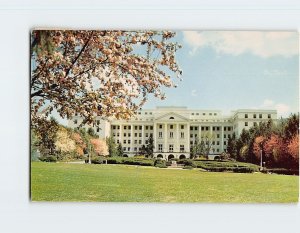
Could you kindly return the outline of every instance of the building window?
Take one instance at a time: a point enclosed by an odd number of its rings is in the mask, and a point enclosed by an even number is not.
[[[123,137],[126,137],[126,133],[122,134],[125,136]]]
[[[212,145],[215,145],[215,141],[212,141]]]
[[[262,114],[259,114],[259,118],[261,119],[262,118]]]
[[[193,134],[190,134],[190,138],[193,138]]]
[[[131,133],[128,133],[128,137],[131,137]]]
[[[226,131],[227,127],[224,127],[224,131]]]
[[[97,125],[99,125],[100,124],[100,120],[97,120]]]
[[[216,114],[218,113],[214,113],[214,116],[218,115]]]
[[[123,151],[126,151],[126,147],[123,147]]]
[[[219,131],[220,129],[220,127],[217,127],[216,130]]]
[[[173,152],[174,147],[173,144],[170,144],[169,147],[169,152]]]
[[[97,132],[101,131],[99,130],[101,129],[97,128]]]
[[[147,133],[145,135],[148,139],[148,133]]]
[[[190,114],[193,115],[194,115],[194,113]]]
[[[257,126],[257,122],[255,122],[252,124],[256,127]]]
[[[191,125],[190,130],[193,130],[193,127]]]
[[[160,129],[162,129],[162,125],[160,123],[159,128]]]
[[[142,140],[139,140],[139,144],[142,144]]]
[[[134,127],[136,131],[138,128],[137,126]]]
[[[127,151],[130,151],[130,147],[126,148],[129,150]]]
[[[196,130],[198,130],[198,127],[193,128]]]
[[[199,115],[199,113],[196,113],[196,115]]]
[[[114,125],[111,127],[114,129],[116,129],[116,126]]]
[[[131,126],[128,126],[128,129],[131,130]]]
[[[245,118],[248,118],[248,114],[245,114]]]
[[[181,125],[181,129],[184,129],[184,125]]]
[[[120,141],[119,142],[119,138],[117,141],[118,145]]]
[[[159,138],[162,138],[162,132],[159,132]]]
[[[126,140],[123,140],[123,143],[126,144]]]
[[[162,152],[163,148],[162,150],[163,146],[162,144],[158,144],[158,151],[161,152]]]
[[[128,144],[131,144],[131,140],[128,140]]]
[[[170,129],[173,129],[173,125],[170,125]]]
[[[184,145],[180,145],[180,152],[184,152]]]
[[[224,138],[226,138],[226,134],[224,134]]]
[[[139,126],[139,130],[142,130],[142,126]]]
[[[206,127],[206,131],[210,130],[209,129],[209,127]]]
[[[124,126],[124,130],[128,129],[127,128],[127,126]]]
[[[217,138],[220,138],[220,134],[217,134]]]
[[[184,132],[181,132],[181,138],[184,138]]]
[[[134,136],[137,137],[137,133],[135,133]]]
[[[224,145],[226,145],[226,141],[224,141]]]
[[[245,122],[245,126],[248,126],[248,122]]]
[[[153,137],[153,135],[154,134],[150,133],[150,137]]]
[[[173,138],[173,132],[170,132],[170,138]]]
[[[134,144],[137,144],[137,140],[134,140]]]
[[[217,145],[221,144],[219,143],[221,142],[217,141]]]
[[[204,131],[204,127],[201,127],[201,130]]]
[[[215,131],[215,127],[213,127],[213,131]]]
[[[256,114],[253,114],[253,118],[256,118]]]
[[[142,133],[139,133],[139,137],[142,137]]]
[[[145,129],[148,130],[148,126],[146,126]]]
[[[150,126],[150,130],[153,130],[153,126]]]
[[[134,151],[136,152],[137,151],[137,147],[134,147]]]
[[[271,114],[268,114],[268,119],[271,119]]]
[[[212,114],[213,113],[209,113],[210,117]]]
[[[120,135],[120,133],[117,133],[117,137],[121,136]]]

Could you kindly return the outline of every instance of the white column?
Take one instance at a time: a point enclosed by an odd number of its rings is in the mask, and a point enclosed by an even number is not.
[[[224,150],[224,127],[222,124],[221,129],[221,154]]]
[[[199,139],[198,137],[200,144],[201,142],[201,132],[202,134],[201,129],[201,125],[197,126],[199,127],[198,133],[199,135]]]
[[[146,143],[145,144],[144,130],[145,125],[142,125],[142,144],[145,145]]]
[[[190,123],[187,123],[187,152],[190,153]]]
[[[177,122],[176,127],[176,139],[175,143],[176,141],[175,145],[176,143],[176,147],[175,151],[180,152],[179,137],[179,125]]]
[[[154,151],[157,151],[157,144],[156,146],[157,138],[156,140],[157,136],[157,131],[156,124],[157,126],[156,122],[154,122],[153,127],[153,133],[154,147]]]
[[[123,145],[123,144],[122,137],[123,139],[122,132],[123,132],[122,129],[123,125],[121,124],[119,124],[120,129],[119,130],[119,141],[121,145]],[[124,146],[122,146],[122,147],[123,147]]]
[[[163,134],[164,140],[164,152],[167,152],[168,151],[167,142],[167,136],[168,138],[167,131],[167,123],[165,123],[164,126],[164,136]]]
[[[130,134],[131,132],[130,143],[130,152],[131,152],[135,151],[133,149],[133,127],[134,127],[132,124],[130,125],[131,129]]]

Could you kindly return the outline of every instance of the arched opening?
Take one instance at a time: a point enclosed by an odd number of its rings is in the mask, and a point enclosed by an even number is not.
[[[174,117],[170,117],[169,119],[174,119]]]
[[[174,159],[174,155],[172,154],[171,153],[168,157],[168,160]]]
[[[128,155],[126,154],[124,154],[123,157],[128,157]]]
[[[179,159],[185,159],[187,157],[183,154],[182,153],[179,157]]]
[[[157,157],[157,158],[161,158],[162,160],[163,156],[162,154],[158,154]]]
[[[221,160],[220,156],[216,156],[215,155],[214,160]]]

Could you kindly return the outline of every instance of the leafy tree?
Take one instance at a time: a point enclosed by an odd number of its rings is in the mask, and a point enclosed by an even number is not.
[[[56,151],[58,152],[57,155],[57,159],[63,159],[68,158],[71,153],[75,151],[76,147],[75,141],[71,138],[71,135],[69,131],[64,127],[60,126],[56,134],[55,147]]]
[[[91,137],[98,138],[98,136],[93,128],[89,127],[87,132]]]
[[[122,143],[119,143],[117,149],[117,156],[122,157],[124,152],[123,149],[122,145],[120,144]]]
[[[144,155],[146,155],[147,151],[147,149],[145,145],[142,145],[140,149],[139,154]]]
[[[292,157],[294,161],[293,165],[295,168],[299,168],[299,134],[296,134],[290,141],[287,147],[287,149],[289,153]]]
[[[175,59],[176,52],[182,46],[171,40],[175,36],[175,32],[167,31],[105,31],[83,30],[34,30],[31,35],[31,56],[33,67],[31,71],[31,114],[32,126],[38,128],[39,118],[47,118],[55,108],[62,118],[71,119],[76,113],[83,118],[82,125],[93,123],[97,116],[108,117],[113,116],[117,118],[128,119],[146,102],[149,93],[164,100],[163,87],[176,87],[170,75],[180,76],[182,72]]]
[[[299,134],[299,114],[292,114],[288,119],[284,129],[284,136],[286,140],[291,140],[295,135]]]
[[[153,157],[154,145],[154,140],[152,135],[151,133],[147,141],[146,142],[146,149],[145,147],[146,151],[146,155],[148,158],[152,158]]]
[[[95,151],[97,155],[107,156],[109,154],[108,149],[108,147],[105,141],[101,139],[96,138],[92,138],[94,139],[91,139],[91,142],[93,146],[94,150]]]
[[[237,159],[238,154],[237,149],[237,141],[235,133],[233,133],[231,137],[231,135],[229,135],[227,147],[227,151],[229,154],[231,158]]]
[[[207,132],[202,135],[202,140],[204,144],[204,154],[208,159],[209,152],[210,154],[212,147],[214,139],[215,141],[216,135],[213,133],[211,133]]]
[[[109,157],[114,157],[119,155],[117,148],[117,146],[113,138],[112,137],[108,137],[106,138],[106,142],[108,149],[108,153]]]
[[[37,139],[37,144],[34,146],[37,146],[42,156],[50,156],[55,154],[55,148],[56,134],[59,127],[58,123],[57,122],[54,118],[49,119],[51,120],[45,120],[47,119],[39,118],[38,121],[39,128],[38,129],[34,129]]]

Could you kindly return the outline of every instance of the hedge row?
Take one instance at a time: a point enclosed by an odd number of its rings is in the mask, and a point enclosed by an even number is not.
[[[271,169],[265,169],[261,172],[266,173],[273,173],[277,174],[290,175],[295,175],[299,176],[299,170],[290,169],[280,168],[275,168]]]
[[[105,162],[105,160],[107,160],[107,164],[125,164],[132,165],[149,166],[154,166],[154,161],[151,159],[142,158],[128,157],[130,158],[124,157],[110,157],[108,158],[98,157],[96,158],[91,160],[91,162],[97,164],[101,164]]]

